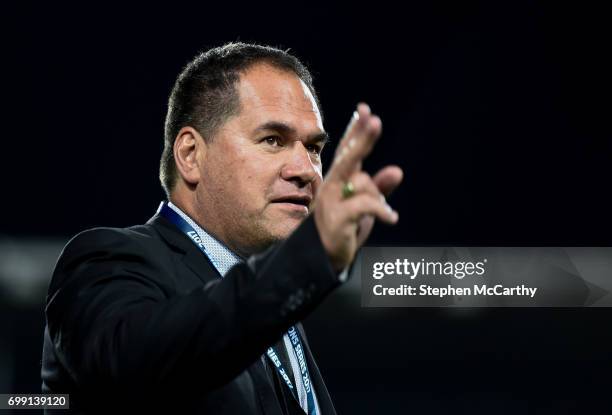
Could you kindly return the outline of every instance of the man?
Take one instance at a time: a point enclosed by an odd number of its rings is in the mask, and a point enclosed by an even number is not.
[[[329,173],[323,182],[320,155],[327,138],[310,74],[294,56],[273,48],[235,42],[199,55],[181,73],[170,96],[160,177],[169,198],[147,224],[124,229],[98,228],[81,233],[68,243],[56,266],[47,297],[45,342],[43,353],[43,392],[70,393],[72,407],[86,413],[106,410],[111,407],[144,411],[165,408],[177,413],[250,414],[331,414],[335,411],[299,323],[345,277],[347,268],[372,229],[374,218],[394,224],[399,216],[386,204],[383,194],[389,194],[401,181],[402,171],[389,165],[372,178],[360,168],[381,132],[381,122],[364,103],[359,105],[339,146]]]

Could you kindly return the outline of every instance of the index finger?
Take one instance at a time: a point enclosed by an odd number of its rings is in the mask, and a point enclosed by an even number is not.
[[[357,117],[349,126],[339,145],[331,167],[328,173],[328,177],[332,180],[347,180],[355,172],[361,170],[361,163],[371,152],[382,131],[382,123],[379,117],[370,113],[369,107],[365,104],[359,104],[357,111]]]

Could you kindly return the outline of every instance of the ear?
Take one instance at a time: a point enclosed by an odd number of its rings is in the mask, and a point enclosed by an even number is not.
[[[204,156],[207,149],[205,141],[198,131],[191,127],[183,127],[178,133],[174,143],[174,156],[178,174],[189,184],[194,185],[200,181],[201,175],[200,165],[204,159]]]

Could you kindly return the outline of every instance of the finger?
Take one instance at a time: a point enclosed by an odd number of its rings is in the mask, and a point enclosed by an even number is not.
[[[359,125],[360,121],[362,124],[367,121],[367,117],[371,116],[371,111],[369,106],[364,103],[360,103],[357,107],[353,114],[337,147],[335,152],[335,156],[341,153],[346,146],[348,142],[348,138],[354,136],[357,129],[364,127]]]
[[[354,196],[346,200],[343,204],[343,210],[347,216],[347,220],[354,223],[359,221],[364,215],[371,215],[386,223],[395,224],[399,218],[398,213],[391,208],[380,198],[371,195],[366,193],[362,193]]]
[[[361,163],[371,152],[382,130],[382,123],[379,117],[375,116],[370,116],[362,128],[357,128],[352,136],[347,138],[337,156],[335,157],[328,175],[333,180],[346,180],[352,173],[361,169]]]
[[[356,137],[359,131],[365,127],[371,114],[370,107],[364,103],[359,103],[351,118],[339,143],[336,149],[334,157],[334,163],[339,162],[345,155],[349,148],[349,141],[351,146],[356,143],[350,139]],[[353,171],[357,171],[361,170],[361,163],[358,163],[353,169]]]
[[[397,166],[391,165],[385,167],[376,173],[372,179],[373,182],[377,188],[383,195],[388,196],[399,186],[403,179],[403,172],[401,168]]]
[[[343,143],[343,147],[335,158],[331,168],[328,174],[331,180],[346,180],[353,172],[358,171],[361,167],[361,162],[369,155],[381,133],[382,129],[382,123],[379,117],[374,115],[366,117],[362,124],[361,118],[351,137],[347,136],[342,140],[347,142]]]
[[[366,131],[367,133],[368,126],[373,115],[369,106],[365,103],[360,103],[354,113],[336,150],[336,156],[344,154],[348,149],[348,148],[355,144],[354,138],[362,136]]]
[[[349,149],[349,141],[352,147],[356,142],[349,140],[351,139],[347,137],[354,137],[358,127],[357,125],[360,121],[364,123],[365,117],[364,115],[359,116],[359,109],[357,109],[353,114],[339,143],[334,154],[334,159],[332,165],[340,161],[346,154]],[[353,171],[357,171],[361,170],[361,163],[353,168]],[[367,107],[367,114],[369,115],[370,111],[369,107]]]
[[[355,129],[359,128],[359,122],[363,123],[372,113],[369,105],[364,102],[360,102],[354,112],[344,132],[336,150],[336,154],[345,146],[347,142],[346,138],[352,136],[355,131]]]
[[[371,195],[371,196],[380,198],[382,195],[378,188],[372,179],[367,173],[363,172],[357,172],[352,175],[349,180],[353,185],[356,194],[366,193]]]

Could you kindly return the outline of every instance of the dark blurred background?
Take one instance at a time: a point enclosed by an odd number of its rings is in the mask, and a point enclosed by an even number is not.
[[[610,16],[604,9],[584,2],[541,2],[516,0],[487,2],[416,1],[390,7],[381,3],[342,5],[301,2],[200,5],[57,4],[9,3],[2,6],[3,78],[2,213],[0,217],[0,393],[41,391],[39,374],[46,287],[57,255],[70,236],[92,226],[126,226],[147,221],[163,196],[157,177],[167,96],[178,72],[199,50],[233,40],[254,41],[289,48],[311,67],[323,106],[327,131],[339,138],[357,102],[366,100],[384,121],[384,137],[365,166],[372,172],[389,161],[402,165],[407,179],[389,202],[400,212],[400,223],[394,228],[378,226],[369,245],[516,246],[612,246],[611,198],[612,154],[610,112]],[[355,279],[332,295],[306,322],[310,342],[340,414],[467,413],[609,413],[612,372],[612,309],[361,309],[358,283]],[[324,158],[329,165],[333,144]]]

